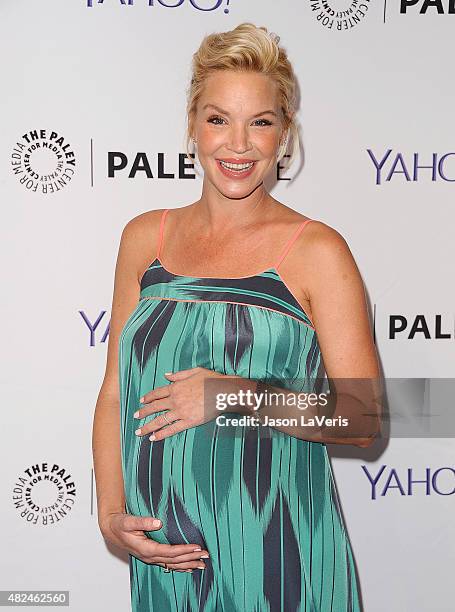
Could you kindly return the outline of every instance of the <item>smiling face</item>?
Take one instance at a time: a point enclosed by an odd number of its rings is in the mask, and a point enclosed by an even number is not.
[[[204,170],[204,184],[207,180],[219,193],[229,198],[240,198],[248,196],[263,180],[268,173],[276,164],[276,155],[283,132],[283,126],[277,84],[271,77],[255,72],[238,72],[229,70],[215,72],[206,79],[194,117],[190,117],[190,134],[196,139],[199,160]]]

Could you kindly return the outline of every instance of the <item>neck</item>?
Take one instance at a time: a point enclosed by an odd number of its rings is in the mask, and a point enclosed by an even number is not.
[[[200,199],[193,206],[192,214],[195,214],[199,221],[201,221],[206,229],[212,230],[216,233],[219,229],[228,230],[244,227],[259,220],[264,220],[272,201],[264,187],[262,182],[252,193],[243,198],[228,198],[223,195],[221,199],[217,198],[213,199],[203,194]]]

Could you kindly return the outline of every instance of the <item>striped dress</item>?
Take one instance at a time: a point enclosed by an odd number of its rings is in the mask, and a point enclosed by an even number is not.
[[[210,553],[205,569],[165,573],[162,568],[129,555],[132,612],[357,612],[361,610],[353,556],[342,515],[325,444],[303,440],[268,426],[219,426],[215,420],[185,430],[160,441],[150,442],[148,435],[136,437],[135,429],[163,412],[139,420],[133,418],[142,394],[169,383],[163,374],[199,366],[224,374],[236,375],[280,386],[309,391],[325,376],[315,327],[279,274],[278,267],[310,218],[305,220],[294,232],[274,266],[257,274],[239,278],[187,277],[170,272],[160,261],[164,222],[168,209],[163,211],[156,257],[142,277],[138,304],[124,325],[119,338],[119,367],[122,463],[127,513],[160,518],[163,528],[144,533],[159,543],[199,544]]]

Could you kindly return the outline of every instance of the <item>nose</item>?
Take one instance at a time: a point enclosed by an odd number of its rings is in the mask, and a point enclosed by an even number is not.
[[[229,135],[229,140],[228,149],[238,154],[242,154],[251,149],[252,147],[250,142],[249,137],[248,129],[242,125],[232,126]]]

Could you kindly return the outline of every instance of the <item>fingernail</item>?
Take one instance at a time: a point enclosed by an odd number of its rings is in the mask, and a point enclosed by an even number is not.
[[[203,556],[202,554],[200,558],[209,558],[209,555],[208,554],[204,554]]]
[[[205,569],[205,565],[198,565],[197,568],[200,569]]]
[[[194,550],[193,548],[193,552],[201,551],[203,549],[199,548],[195,548]]]
[[[134,418],[138,418],[139,414],[139,411],[136,411],[133,415]]]
[[[138,428],[135,432],[136,435],[140,435],[141,431],[141,428]]]
[[[157,519],[156,518],[153,522],[153,526],[158,527],[161,523],[161,521]]]
[[[166,372],[165,375],[172,375],[172,372]]]
[[[141,403],[145,402],[144,401],[144,396],[140,398],[139,401]]]
[[[191,572],[194,570],[190,569],[186,569],[188,570],[185,570],[185,572]]]
[[[155,439],[155,434],[151,434],[149,438],[150,441],[154,441]]]

